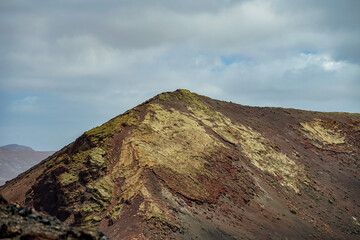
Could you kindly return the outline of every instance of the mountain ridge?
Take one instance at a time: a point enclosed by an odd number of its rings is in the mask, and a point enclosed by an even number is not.
[[[359,206],[353,203],[359,200],[359,162],[360,114],[312,112],[292,109],[249,107],[216,100],[184,90],[160,94],[103,124],[86,132],[77,139],[32,169],[0,188],[1,193],[9,200],[22,203],[47,212],[72,225],[96,225],[112,239],[189,239],[198,237],[202,239],[251,239],[266,238],[275,239],[281,237],[304,239],[320,237],[326,239],[356,237],[359,233],[358,218]],[[24,178],[28,183],[27,187],[23,185]],[[330,217],[335,211],[337,218]]]

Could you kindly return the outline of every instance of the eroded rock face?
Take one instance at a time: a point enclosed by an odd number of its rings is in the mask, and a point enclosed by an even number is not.
[[[98,127],[86,132],[75,141],[32,170],[25,173],[1,188],[1,192],[11,200],[49,212],[70,225],[98,227],[113,239],[284,239],[350,239],[359,237],[360,183],[359,177],[360,155],[360,114],[310,112],[291,109],[248,107],[214,100],[181,89],[171,93],[163,93]],[[29,186],[24,187],[25,182],[30,182]]]

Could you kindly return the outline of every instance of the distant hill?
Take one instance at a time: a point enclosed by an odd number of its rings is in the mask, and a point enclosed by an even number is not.
[[[31,148],[26,146],[15,144],[8,144],[10,145],[1,146],[0,149],[7,149],[18,150],[31,151],[35,151]]]
[[[179,239],[219,240],[258,239],[360,239],[360,114],[315,112],[292,109],[251,107],[215,100],[184,90],[161,94],[93,129],[87,131],[76,140],[37,165],[1,187],[0,192],[8,201],[21,203],[46,212],[73,226],[96,226],[111,239],[117,240],[140,239],[144,240]]]
[[[36,151],[29,147],[15,144],[9,144],[11,145],[0,146],[0,185],[3,185],[7,181],[15,177],[21,173],[27,170],[49,156],[55,152],[51,151]]]

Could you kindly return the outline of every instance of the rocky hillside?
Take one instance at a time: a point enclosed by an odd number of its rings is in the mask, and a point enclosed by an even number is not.
[[[86,132],[75,141],[36,166],[3,186],[0,190],[6,199],[44,211],[71,225],[96,226],[112,239],[360,239],[360,114],[311,112],[292,109],[249,107],[215,100],[183,90],[161,94],[98,127]]]
[[[27,170],[49,156],[55,152],[51,151],[35,151],[30,147],[14,144],[4,146],[0,147],[0,185],[3,185],[7,181],[15,177],[21,173]]]

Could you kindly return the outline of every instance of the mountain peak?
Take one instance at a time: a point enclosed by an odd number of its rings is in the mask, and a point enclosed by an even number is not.
[[[159,99],[161,101],[183,101],[190,104],[197,104],[199,101],[199,95],[195,93],[190,92],[189,90],[183,89],[177,89],[176,91],[170,92],[165,92],[158,95],[155,98]]]
[[[35,151],[31,148],[26,146],[15,144],[7,144],[9,145],[1,146],[0,148],[5,149],[19,150],[26,151]]]
[[[360,183],[357,177],[359,173],[360,135],[360,116],[355,114],[343,114],[310,112],[292,109],[248,107],[211,99],[183,89],[162,93],[101,125],[86,132],[75,141],[35,167],[4,186],[0,190],[8,200],[21,202],[47,212],[72,225],[97,226],[112,239],[196,239],[257,239],[268,238],[271,234],[275,238],[308,239],[309,235],[325,239],[330,235],[334,238],[350,238],[351,233],[359,227],[351,220],[360,209],[355,203],[360,201],[359,196]]]

